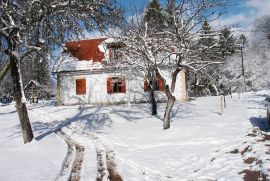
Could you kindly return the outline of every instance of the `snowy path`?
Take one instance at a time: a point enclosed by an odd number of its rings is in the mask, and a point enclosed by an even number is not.
[[[58,176],[56,180],[57,181],[65,180],[76,181],[80,180],[80,175],[83,159],[84,154],[84,150],[85,148],[83,146],[76,142],[68,136],[63,132],[61,131],[59,131],[55,133],[59,134],[64,140],[65,140],[68,146],[68,148],[66,158],[63,162],[62,169],[61,168],[60,173]],[[76,152],[74,157],[74,152]]]
[[[68,146],[66,158],[63,162],[62,168],[56,180],[59,181],[65,180],[76,181],[80,180],[80,175],[82,164],[84,160],[84,151],[85,149],[89,150],[93,150],[92,146],[95,145],[95,151],[90,154],[96,154],[97,161],[96,165],[97,165],[96,181],[122,181],[122,179],[115,167],[114,154],[113,150],[111,149],[96,136],[93,134],[84,134],[80,135],[76,134],[75,137],[73,131],[69,126],[69,123],[65,123],[65,118],[54,113],[48,113],[44,111],[32,108],[30,112],[35,115],[41,117],[47,121],[48,124],[54,120],[54,127],[50,127],[49,124],[46,125],[50,131],[48,132],[54,132],[64,139]],[[88,175],[83,176],[87,179],[94,176]],[[90,145],[91,149],[89,146],[86,142],[89,142],[90,140],[93,144]],[[93,166],[95,163],[92,159]],[[74,157],[74,155],[76,149],[76,153]]]
[[[97,154],[98,166],[98,172],[97,181],[107,180],[114,181],[122,181],[122,179],[118,172],[117,173],[115,159],[115,154],[113,150],[107,145],[103,142],[96,136],[93,134],[88,134],[88,137],[94,142]]]

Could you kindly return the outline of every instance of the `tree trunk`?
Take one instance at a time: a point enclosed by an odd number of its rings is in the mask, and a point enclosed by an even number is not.
[[[194,93],[194,97],[197,97],[197,74],[195,74],[194,81],[193,91]]]
[[[154,91],[151,87],[150,92],[150,99],[152,107],[152,115],[157,115],[157,103],[155,97]]]
[[[175,88],[175,87],[177,76],[180,71],[180,69],[176,69],[172,74],[172,78],[171,87],[171,91],[174,92]]]
[[[165,92],[167,96],[167,98],[168,98],[166,107],[164,115],[163,124],[163,128],[166,129],[170,128],[170,114],[175,101],[175,97],[172,94],[170,90],[168,85],[167,84],[165,88]]]
[[[34,136],[33,137],[33,132],[31,127],[28,115],[28,113],[25,102],[22,102],[22,92],[21,92],[23,88],[21,87],[19,70],[18,69],[17,64],[14,57],[10,56],[11,69],[11,73],[13,85],[14,98],[16,102],[16,107],[18,114],[20,122],[22,132],[24,141],[24,143],[31,142]]]
[[[3,80],[6,74],[10,68],[11,66],[9,59],[7,63],[6,61],[6,64],[1,68],[0,75],[0,82]]]

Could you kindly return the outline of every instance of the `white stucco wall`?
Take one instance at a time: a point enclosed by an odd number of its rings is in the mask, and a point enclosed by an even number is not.
[[[82,74],[78,75],[78,73],[58,73],[58,88],[59,94],[58,100],[60,104],[69,105],[77,104],[81,103],[90,104],[100,104],[104,105],[109,104],[126,103],[130,102],[132,103],[147,102],[149,98],[149,93],[144,91],[144,82],[143,78],[138,78],[131,80],[126,76],[126,93],[107,93],[107,77],[120,76],[115,73],[102,73]],[[174,94],[177,100],[184,100],[186,95],[186,91],[183,91],[183,85],[185,85],[185,76],[184,78],[181,72],[178,76],[175,89]],[[81,78],[86,78],[86,95],[76,95],[76,80]],[[158,101],[166,100],[166,96],[164,92],[156,91],[156,97]],[[170,79],[166,79],[170,84]]]

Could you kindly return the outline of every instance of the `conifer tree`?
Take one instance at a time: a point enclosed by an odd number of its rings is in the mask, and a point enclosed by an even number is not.
[[[236,47],[236,40],[233,35],[231,31],[227,26],[226,28],[225,28],[221,30],[219,40],[220,50],[222,58],[224,58],[235,53]]]
[[[200,58],[202,62],[203,61],[220,61],[219,50],[217,39],[217,32],[213,30],[207,21],[204,21],[200,30],[198,44],[198,58]],[[199,71],[194,73],[193,84],[193,92],[195,96],[206,95],[213,94],[211,95],[216,95],[218,91],[217,90],[217,80],[218,74],[217,69],[218,71],[218,65],[212,65],[204,68]]]
[[[175,0],[167,0],[167,4],[165,10],[166,22],[168,26],[171,26],[173,22],[173,16],[175,5]]]
[[[148,23],[148,27],[153,28],[155,28],[160,29],[164,27],[164,19],[162,11],[162,8],[160,6],[159,0],[151,0],[145,11],[145,12],[143,20],[143,25],[146,21]]]

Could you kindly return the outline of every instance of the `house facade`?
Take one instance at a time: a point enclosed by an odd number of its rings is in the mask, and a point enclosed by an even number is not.
[[[127,72],[124,67],[117,67],[112,64],[108,64],[108,60],[118,58],[117,49],[122,48],[110,39],[104,38],[100,38],[98,39],[84,40],[73,42],[66,42],[66,49],[62,54],[55,68],[54,72],[57,76],[57,99],[58,105],[94,104],[103,105],[130,103],[135,103],[148,102],[149,98],[148,84],[143,77],[136,77]],[[174,93],[177,101],[185,101],[187,96],[186,91],[186,81],[185,72],[181,71],[177,77],[176,86]],[[164,91],[165,83],[163,80],[158,80],[157,83],[155,94],[158,101],[166,101],[166,96]],[[165,80],[171,82],[169,74]]]

